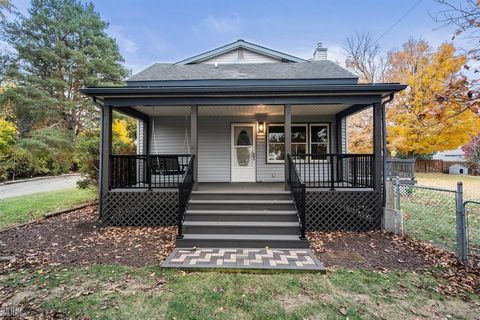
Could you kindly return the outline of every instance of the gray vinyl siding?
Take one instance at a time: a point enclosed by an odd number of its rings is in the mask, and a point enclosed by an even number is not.
[[[252,123],[257,120],[253,117],[240,117],[236,116],[226,117],[204,117],[200,116],[198,122],[198,182],[230,182],[231,168],[231,123]],[[190,137],[190,118],[186,121],[184,117],[157,117],[153,122],[155,130],[155,142],[151,133],[151,153],[189,153],[185,141],[185,127],[187,126],[189,139]],[[268,164],[266,160],[266,147],[265,134],[256,136],[256,182],[284,182],[284,163]],[[336,152],[335,132],[336,132],[334,116],[303,116],[301,117],[292,117],[292,123],[319,123],[326,122],[330,123],[331,152]],[[283,123],[283,116],[275,116],[266,118],[265,123]]]
[[[200,62],[200,64],[216,64],[214,63],[223,64],[227,64],[250,63],[265,63],[280,62],[280,59],[273,58],[263,54],[254,52],[250,50],[239,48],[214,57]]]
[[[199,182],[230,182],[230,126],[231,118],[223,117],[199,117],[198,124],[198,178]]]
[[[136,146],[137,154],[144,154],[145,152],[143,144],[143,121],[139,120],[136,121],[137,125],[136,135],[137,137],[137,142]]]
[[[341,152],[343,153],[347,153],[348,151],[348,144],[347,125],[347,117],[346,119],[345,117],[341,119],[341,148],[342,148]]]
[[[190,119],[183,117],[156,117],[151,120],[151,124],[152,130],[150,134],[151,148],[151,154],[190,154],[189,145],[186,140],[186,134],[190,140]]]

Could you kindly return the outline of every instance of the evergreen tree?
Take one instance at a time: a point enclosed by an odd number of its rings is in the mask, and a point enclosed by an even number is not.
[[[108,26],[95,11],[92,3],[85,4],[75,0],[32,0],[31,7],[26,16],[16,12],[16,18],[12,21],[3,20],[1,23],[2,37],[13,49],[5,79],[10,84],[2,96],[2,103],[9,102],[17,119],[17,126],[21,136],[28,136],[29,132],[36,128],[48,126],[57,126],[72,132],[74,138],[86,127],[90,126],[96,119],[98,113],[90,100],[79,92],[82,87],[120,84],[129,73],[122,65],[123,60],[115,40],[107,35],[106,30]]]

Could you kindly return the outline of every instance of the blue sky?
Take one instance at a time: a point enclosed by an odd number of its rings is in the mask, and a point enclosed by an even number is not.
[[[342,63],[344,59],[344,53],[342,49],[347,37],[358,31],[370,32],[375,39],[392,26],[394,22],[409,10],[419,0],[324,0],[320,1],[306,0],[285,1],[281,0],[244,0],[240,1],[194,0],[161,1],[147,0],[125,1],[113,0],[92,1],[104,20],[110,23],[108,33],[116,38],[125,59],[126,66],[136,72],[155,62],[174,62],[241,38],[245,40],[305,58],[310,58],[317,43],[322,42],[329,50],[329,59]],[[414,10],[378,42],[384,51],[400,48],[401,44],[411,38],[428,40],[434,46],[450,40],[453,32],[451,27],[441,28],[429,15],[435,15],[442,9],[432,0],[423,0]],[[24,13],[30,1],[22,0],[13,0],[13,4]],[[460,39],[455,45],[465,45]]]

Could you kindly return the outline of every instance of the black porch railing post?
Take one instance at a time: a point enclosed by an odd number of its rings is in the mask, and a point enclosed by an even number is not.
[[[335,190],[334,172],[334,157],[333,155],[329,155],[330,165],[330,190]]]
[[[178,212],[178,218],[177,225],[178,229],[177,238],[183,238],[183,232],[182,230],[183,226],[183,222],[188,204],[189,199],[194,186],[194,178],[193,174],[195,157],[196,156],[192,155],[189,160],[187,169],[183,177],[182,181],[179,181],[178,186],[179,193]]]
[[[301,235],[300,239],[304,240],[305,238],[306,240],[306,189],[305,184],[302,184],[301,187],[301,210],[300,214],[301,220]]]
[[[151,157],[152,156],[148,155],[146,157],[147,176],[148,190],[152,190],[151,183],[152,176],[151,163]]]
[[[353,184],[356,186],[358,183],[358,177],[357,158],[355,157],[352,158],[353,162]]]
[[[177,238],[183,238],[182,227],[183,217],[183,213],[185,209],[183,208],[184,204],[184,191],[183,182],[179,182],[178,186],[179,188],[179,194],[178,213],[177,229],[178,228]]]
[[[296,162],[292,161],[292,157],[289,153],[286,160],[287,162],[288,175],[286,178],[288,185],[292,195],[297,212],[301,232],[300,239],[304,240],[306,231],[306,204],[306,187],[304,182],[302,181],[296,166]],[[292,156],[297,160],[300,158]]]

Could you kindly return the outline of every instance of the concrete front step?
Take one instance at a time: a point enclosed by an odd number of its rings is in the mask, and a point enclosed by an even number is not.
[[[197,200],[191,199],[188,208],[191,210],[295,210],[293,200]]]
[[[195,200],[292,200],[292,196],[290,192],[286,191],[274,192],[270,193],[260,192],[245,192],[241,193],[223,192],[211,192],[193,191],[191,195],[190,199]]]
[[[297,212],[293,210],[275,210],[277,211],[270,210],[195,210],[187,209],[186,214],[185,221],[246,221],[269,222],[298,222]]]
[[[236,221],[232,222],[216,221],[185,221],[183,225],[183,234],[251,234],[274,235],[299,235],[299,222],[262,222],[248,221],[240,222]]]
[[[259,234],[255,235],[251,234],[185,234],[182,239],[177,239],[177,244],[175,245],[179,248],[193,248],[191,247],[203,248],[263,248],[267,247],[272,248],[309,248],[309,244],[307,240],[300,240],[298,235],[265,235]]]

